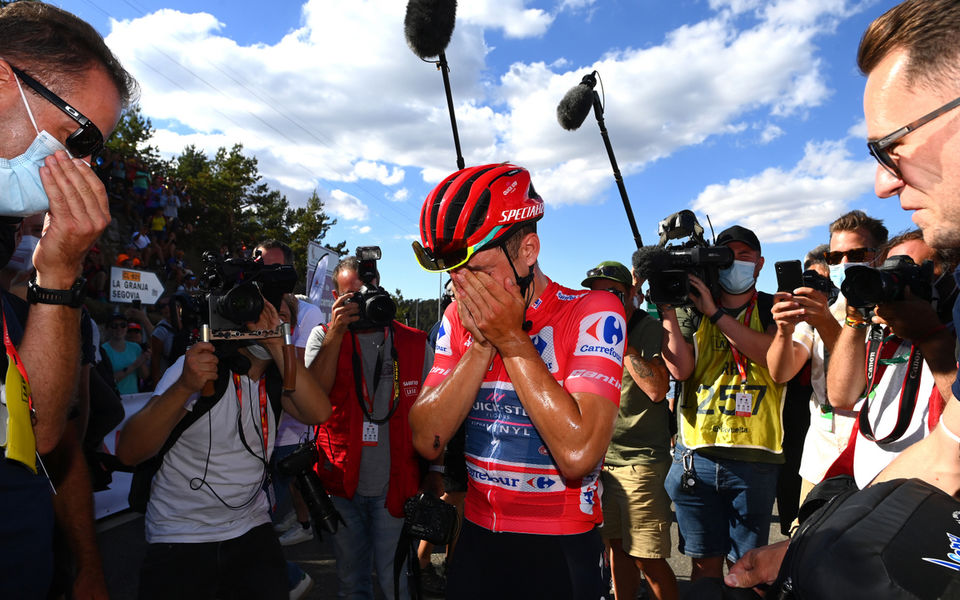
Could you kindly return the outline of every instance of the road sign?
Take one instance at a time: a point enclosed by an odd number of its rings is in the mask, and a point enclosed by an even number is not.
[[[143,304],[154,305],[165,290],[156,274],[146,271],[118,267],[114,266],[111,270],[111,283],[110,298],[111,302],[130,303],[138,300]]]

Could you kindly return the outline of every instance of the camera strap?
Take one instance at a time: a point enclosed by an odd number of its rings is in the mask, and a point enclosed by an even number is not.
[[[728,344],[739,374],[741,382],[741,388],[747,385],[747,358],[736,349],[732,343]],[[742,324],[749,328],[750,326],[750,320],[758,298],[757,292],[755,292],[746,309],[744,320]]]
[[[902,362],[889,357],[885,358],[881,357],[889,347],[891,357],[902,341],[894,336],[884,338],[882,325],[875,324],[871,326],[868,338],[865,365],[867,384],[864,403],[859,412],[858,425],[860,433],[867,439],[880,445],[890,444],[898,440],[906,431],[912,419],[919,392],[923,358],[922,351],[915,345],[911,345],[909,356],[906,360],[908,367],[902,384],[895,426],[889,434],[880,439],[876,439],[874,429],[869,417],[869,407],[875,393],[875,381],[886,365],[892,362]]]
[[[389,336],[393,369],[392,392],[388,413],[382,419],[378,419],[373,416],[374,404],[382,373],[383,365],[383,347],[381,346],[378,350],[374,371],[373,386],[373,395],[368,394],[366,383],[363,377],[362,358],[358,348],[358,334],[351,332],[352,346],[352,365],[357,398],[366,421],[379,425],[388,422],[399,406],[399,384],[398,361],[392,326],[384,328],[384,344]]]
[[[268,442],[269,422],[267,412],[267,399],[265,375],[262,375],[259,380],[259,396],[260,422],[262,434],[262,438],[263,460],[266,461]],[[232,375],[234,386],[236,391],[238,406],[241,416],[241,423],[243,410],[242,403],[242,392],[240,376],[235,373]],[[243,435],[243,428],[241,424],[239,432],[245,446],[247,445]]]

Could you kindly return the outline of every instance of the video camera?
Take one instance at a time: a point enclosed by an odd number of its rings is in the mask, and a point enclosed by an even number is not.
[[[683,210],[669,216],[661,221],[658,228],[660,239],[657,246],[646,246],[636,251],[633,258],[633,266],[638,275],[649,282],[649,300],[657,304],[668,304],[674,306],[690,305],[689,294],[698,292],[689,286],[688,275],[693,274],[705,283],[715,298],[719,295],[719,270],[730,266],[734,259],[733,252],[727,247],[708,244],[704,238],[704,231],[691,210]],[[669,240],[687,239],[675,245],[668,245]]]
[[[927,260],[918,266],[908,255],[891,256],[878,268],[859,265],[848,267],[841,289],[849,305],[858,308],[871,308],[878,304],[903,300],[905,288],[909,287],[913,294],[930,302],[933,296],[934,262]]]
[[[377,262],[382,256],[381,249],[377,246],[357,247],[356,254],[359,261],[357,272],[358,277],[363,284],[359,291],[352,294],[348,301],[357,304],[359,308],[359,319],[348,326],[350,330],[362,330],[379,328],[388,326],[395,316],[397,307],[388,292],[374,283],[379,277]]]
[[[261,261],[247,258],[230,258],[220,259],[215,253],[207,251],[203,256],[205,268],[199,279],[201,314],[203,305],[207,307],[206,322],[214,333],[225,331],[243,331],[247,322],[257,322],[263,309],[265,299],[279,309],[282,296],[293,291],[297,278],[295,267],[288,265],[265,265]]]

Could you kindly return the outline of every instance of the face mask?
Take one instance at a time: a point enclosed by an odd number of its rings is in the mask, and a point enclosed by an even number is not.
[[[845,270],[850,267],[855,266],[869,266],[869,264],[864,262],[859,263],[850,262],[846,263],[842,263],[837,265],[829,265],[830,278],[833,283],[839,290],[845,277]]]
[[[245,347],[253,357],[262,360],[272,360],[272,356],[268,350],[259,344],[252,344]]]
[[[7,265],[21,272],[29,270],[33,266],[32,257],[39,240],[38,236],[22,236],[20,243],[15,250],[10,249],[11,255]],[[4,236],[0,241],[0,260],[9,255],[5,252],[6,248],[5,245],[8,241]]]
[[[15,76],[25,108],[38,135],[24,153],[12,159],[0,159],[0,189],[3,193],[0,203],[0,215],[9,216],[28,216],[42,212],[49,208],[49,202],[41,180],[39,170],[47,156],[54,154],[58,150],[67,151],[62,144],[46,131],[40,131],[30,109],[18,78]]]
[[[719,271],[719,284],[725,291],[731,294],[739,294],[745,292],[751,288],[755,283],[754,272],[756,267],[755,263],[751,262],[735,260],[732,266]]]

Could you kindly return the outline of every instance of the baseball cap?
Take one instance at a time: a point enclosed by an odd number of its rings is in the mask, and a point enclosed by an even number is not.
[[[633,283],[633,279],[631,271],[621,263],[614,261],[604,261],[594,268],[587,271],[587,276],[581,283],[582,286],[589,287],[594,280],[601,279],[611,280],[622,284],[629,288]]]
[[[761,251],[761,245],[755,233],[748,229],[738,225],[734,225],[726,229],[719,234],[716,240],[716,245],[726,245],[732,242],[741,242],[759,252]]]
[[[128,322],[128,331],[141,331],[141,327],[138,323],[132,322]]]

